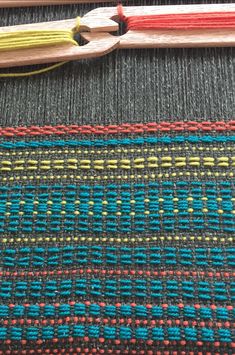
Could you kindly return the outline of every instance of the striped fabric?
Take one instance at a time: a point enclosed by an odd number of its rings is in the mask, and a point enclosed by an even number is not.
[[[235,320],[235,249],[234,245],[235,225],[235,134],[235,122],[169,122],[104,126],[9,127],[0,129],[0,312],[0,354],[192,354],[233,354],[235,350],[234,324]]]

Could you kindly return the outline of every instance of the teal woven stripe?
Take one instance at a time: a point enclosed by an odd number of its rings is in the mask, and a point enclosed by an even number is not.
[[[51,300],[64,298],[77,297],[86,297],[90,298],[103,297],[113,299],[120,297],[127,299],[135,297],[135,298],[143,300],[147,297],[151,299],[161,301],[167,299],[171,299],[178,303],[181,299],[192,301],[228,302],[235,301],[235,282],[228,283],[223,281],[217,281],[213,279],[208,281],[204,281],[189,279],[171,279],[167,280],[163,279],[147,279],[141,278],[137,279],[111,278],[104,279],[98,278],[87,278],[66,279],[45,279],[47,280],[36,279],[20,281],[16,280],[10,281],[0,280],[0,297],[2,300],[9,301],[12,299],[19,300],[24,300],[29,299],[34,300],[51,299]]]
[[[47,319],[61,317],[94,317],[96,318],[101,317],[114,319],[118,317],[126,318],[147,319],[179,319],[208,321],[212,319],[215,321],[228,321],[235,318],[235,309],[231,306],[227,308],[222,306],[215,307],[207,306],[182,305],[180,306],[172,304],[164,305],[156,305],[148,306],[140,304],[133,305],[126,303],[119,303],[119,305],[109,304],[101,306],[97,303],[92,303],[88,305],[80,302],[74,302],[74,304],[60,303],[56,305],[50,304],[41,305],[39,304],[30,304],[27,306],[20,304],[11,306],[5,305],[0,305],[0,319],[13,318],[26,318],[38,319],[43,317]]]
[[[128,340],[133,338],[139,340],[146,340],[150,339],[156,341],[169,340],[174,341],[178,341],[183,339],[189,341],[198,341],[209,342],[220,341],[224,343],[228,343],[232,341],[231,330],[227,328],[211,329],[213,328],[205,327],[198,328],[187,326],[189,327],[180,327],[176,326],[162,328],[164,327],[132,327],[119,325],[119,327],[109,326],[89,325],[78,324],[71,325],[63,324],[62,325],[38,327],[32,326],[23,328],[16,326],[7,328],[5,327],[0,327],[0,340],[4,340],[9,339],[17,341],[24,339],[29,340],[35,340],[40,339],[47,340],[55,338],[64,339],[69,337],[82,338],[86,336],[93,338],[115,339]]]
[[[46,247],[24,247],[18,249],[8,248],[0,251],[0,267],[7,268],[25,268],[32,267],[36,268],[55,267],[71,267],[91,265],[96,266],[119,267],[128,267],[135,266],[144,267],[147,265],[157,267],[178,267],[182,266],[189,267],[201,267],[205,268],[210,267],[216,268],[235,267],[235,247],[224,247],[226,248],[216,247],[179,248],[173,247],[159,247],[151,246],[151,248],[141,247],[106,247],[97,245],[93,246],[79,245],[68,245],[61,247],[57,246],[45,248]]]
[[[63,186],[59,185],[49,186],[25,186],[0,187],[1,198],[0,203],[0,233],[13,232],[22,232],[26,233],[39,232],[71,232],[75,231],[82,232],[105,232],[109,233],[122,232],[156,232],[163,231],[167,232],[186,231],[214,231],[235,232],[235,204],[233,182],[179,182],[169,182],[142,184],[109,185],[81,186],[73,185]]]
[[[120,145],[127,146],[132,145],[155,144],[175,144],[190,143],[194,144],[203,143],[207,144],[214,143],[231,143],[235,142],[235,135],[228,136],[220,135],[215,136],[209,135],[203,135],[199,136],[195,135],[178,135],[174,137],[167,135],[160,137],[151,137],[153,136],[145,137],[132,138],[118,139],[110,139],[106,140],[102,139],[90,140],[60,140],[24,141],[19,141],[15,142],[5,141],[0,142],[0,148],[5,149],[12,149],[33,148],[72,147],[99,147],[120,146]]]

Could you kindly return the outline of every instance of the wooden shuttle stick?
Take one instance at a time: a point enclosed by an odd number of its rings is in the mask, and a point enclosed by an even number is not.
[[[117,7],[105,7],[96,9],[91,11],[81,18],[79,32],[88,43],[83,46],[75,46],[70,43],[55,45],[48,47],[29,48],[5,51],[0,51],[0,67],[8,67],[57,62],[102,56],[117,48],[155,48],[159,47],[172,48],[176,47],[180,48],[191,47],[226,47],[235,45],[235,25],[233,28],[199,29],[175,29],[171,30],[167,29],[156,30],[130,30],[120,36],[116,36],[111,33],[119,29]],[[159,15],[205,13],[215,12],[226,13],[230,12],[235,14],[235,4],[215,4],[211,5],[194,5],[162,6],[142,6],[124,7],[124,12],[125,16],[146,16],[155,14]],[[40,30],[74,30],[76,23],[76,19],[69,20],[5,27],[0,28],[0,34],[3,33]]]

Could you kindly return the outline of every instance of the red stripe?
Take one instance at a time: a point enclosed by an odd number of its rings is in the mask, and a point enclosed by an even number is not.
[[[44,326],[49,325],[67,324],[72,323],[72,324],[83,323],[90,323],[116,325],[116,324],[121,325],[123,324],[128,325],[134,325],[138,326],[143,325],[151,327],[166,325],[169,326],[175,325],[184,327],[191,326],[203,327],[207,326],[212,328],[217,327],[234,328],[235,324],[228,321],[223,321],[219,322],[215,321],[200,321],[194,320],[170,319],[159,319],[155,320],[151,319],[143,319],[121,318],[105,318],[97,317],[99,318],[89,317],[82,317],[68,316],[68,317],[52,319],[29,319],[31,318],[23,319],[10,319],[0,320],[0,323],[5,326],[17,325],[40,325]]]
[[[226,278],[235,277],[235,272],[225,272],[203,271],[186,271],[170,270],[166,271],[138,270],[125,270],[119,269],[115,270],[111,269],[107,270],[103,269],[69,269],[67,270],[35,271],[16,271],[12,272],[8,271],[4,271],[0,272],[0,277],[26,277],[24,276],[33,277],[37,277],[59,275],[74,275],[81,274],[79,275],[88,274],[115,275],[147,276],[148,277],[155,276],[159,277],[172,276],[182,277],[180,276],[191,277],[206,277],[215,278],[213,277],[220,278]]]
[[[192,121],[186,122],[182,121],[172,122],[163,122],[155,123],[155,122],[143,124],[130,124],[126,123],[119,125],[93,126],[89,125],[68,125],[46,126],[38,127],[40,126],[22,127],[10,127],[0,128],[0,136],[6,137],[25,136],[38,136],[42,135],[46,136],[51,135],[80,134],[87,134],[85,135],[93,134],[97,135],[104,134],[132,133],[157,132],[166,132],[173,131],[177,132],[184,131],[205,131],[203,132],[214,131],[220,132],[227,131],[235,131],[235,120],[226,122],[222,121],[213,122],[209,121],[204,121],[200,122]]]

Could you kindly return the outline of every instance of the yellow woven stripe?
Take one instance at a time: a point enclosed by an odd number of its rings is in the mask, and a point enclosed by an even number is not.
[[[192,197],[187,198],[188,204],[188,208],[184,212],[192,213],[196,212],[191,205],[194,201]],[[135,216],[137,212],[133,211],[128,213],[126,212],[116,211],[118,212],[113,212],[113,215],[120,216],[128,215],[131,216]],[[148,209],[149,198],[144,200],[146,205],[146,209],[141,212],[145,215],[149,215],[152,213]],[[227,213],[227,211],[220,208],[214,211],[222,215]],[[160,215],[166,212],[161,205],[156,212]],[[92,199],[87,202],[91,209],[95,205],[95,201]],[[28,212],[20,211],[15,213],[15,215],[23,216],[28,214]],[[210,212],[207,208],[202,206],[201,210],[205,215]],[[76,216],[82,214],[78,209],[70,213],[76,215]],[[100,215],[106,216],[108,215],[108,211],[100,211]],[[7,217],[11,216],[13,214],[10,212],[6,212],[2,214]],[[134,199],[129,201],[132,206],[136,205],[136,200]],[[104,207],[110,203],[106,200],[103,200],[102,203]],[[177,214],[181,211],[177,208],[173,209],[174,214]],[[56,214],[66,215],[66,211],[62,210]],[[41,212],[36,211],[32,211],[33,215],[37,216]],[[163,203],[162,198],[156,198],[156,202]],[[93,216],[94,212],[91,210],[87,212],[89,216]],[[219,204],[223,200],[219,197],[215,199]],[[49,206],[53,205],[53,201],[49,200],[47,203]],[[80,200],[76,200],[75,203],[77,206],[81,204]],[[122,201],[120,200],[116,200],[117,205],[121,205]],[[202,197],[201,201],[206,201],[209,199],[206,197]],[[179,199],[174,197],[173,201],[178,203]],[[24,200],[18,202],[22,205],[26,204]],[[63,200],[61,203],[63,206],[67,204],[67,202]],[[7,202],[6,205],[11,206],[15,203]],[[51,215],[52,213],[49,209],[46,213],[47,215]],[[232,210],[231,213],[235,215],[235,210]],[[231,201],[235,202],[235,198],[231,198]],[[37,205],[39,201],[35,201],[34,204]]]
[[[4,237],[0,239],[0,243],[22,243],[22,242],[26,243],[31,242],[29,243],[48,242],[72,242],[70,241],[79,242],[101,242],[108,243],[106,242],[125,243],[132,243],[141,242],[145,243],[159,241],[197,241],[199,242],[204,241],[209,242],[232,243],[235,241],[235,237],[231,236],[227,237],[217,236],[202,236],[155,236],[145,237],[147,236],[139,237],[100,237],[94,236],[90,237],[82,236],[65,236],[61,237],[55,236],[51,236],[25,237],[26,236],[11,238],[13,237]]]
[[[140,153],[155,153],[166,152],[164,153],[173,152],[183,152],[187,151],[194,152],[227,152],[235,151],[235,148],[232,144],[231,146],[227,145],[222,147],[214,146],[191,146],[184,145],[180,146],[159,147],[149,148],[150,147],[142,148],[126,148],[122,147],[111,149],[103,148],[105,149],[93,149],[95,148],[87,149],[68,149],[70,148],[62,149],[43,150],[41,149],[32,150],[12,151],[8,152],[4,151],[0,151],[0,156],[25,156],[44,155],[42,156],[48,155],[59,154],[68,155],[66,154],[72,155],[77,154],[77,155],[81,154],[92,155],[121,154]]]
[[[4,182],[4,183],[8,182],[21,181],[29,181],[36,180],[40,181],[45,180],[66,180],[70,179],[72,180],[93,181],[116,180],[139,180],[137,179],[146,180],[164,179],[179,178],[177,177],[186,178],[205,178],[209,177],[216,178],[233,178],[235,175],[235,173],[231,172],[214,172],[210,171],[202,171],[196,172],[188,171],[184,171],[165,173],[159,173],[155,174],[155,173],[148,174],[112,175],[114,174],[97,176],[91,175],[83,175],[65,174],[61,175],[59,174],[53,175],[55,174],[45,175],[24,175],[12,176],[0,177],[0,181]]]
[[[94,160],[88,159],[78,159],[74,158],[66,159],[53,159],[43,160],[31,159],[27,160],[23,159],[13,161],[9,160],[4,160],[0,161],[0,172],[23,171],[28,170],[32,171],[43,170],[61,170],[65,169],[74,170],[88,170],[92,169],[97,170],[111,170],[120,169],[127,170],[134,169],[157,168],[181,168],[189,166],[192,167],[218,167],[227,168],[235,166],[235,156],[231,157],[207,157],[193,156],[189,157],[181,156],[176,157],[168,156],[156,157],[158,156],[151,156],[146,158],[142,157],[138,157],[131,159],[98,159]]]

